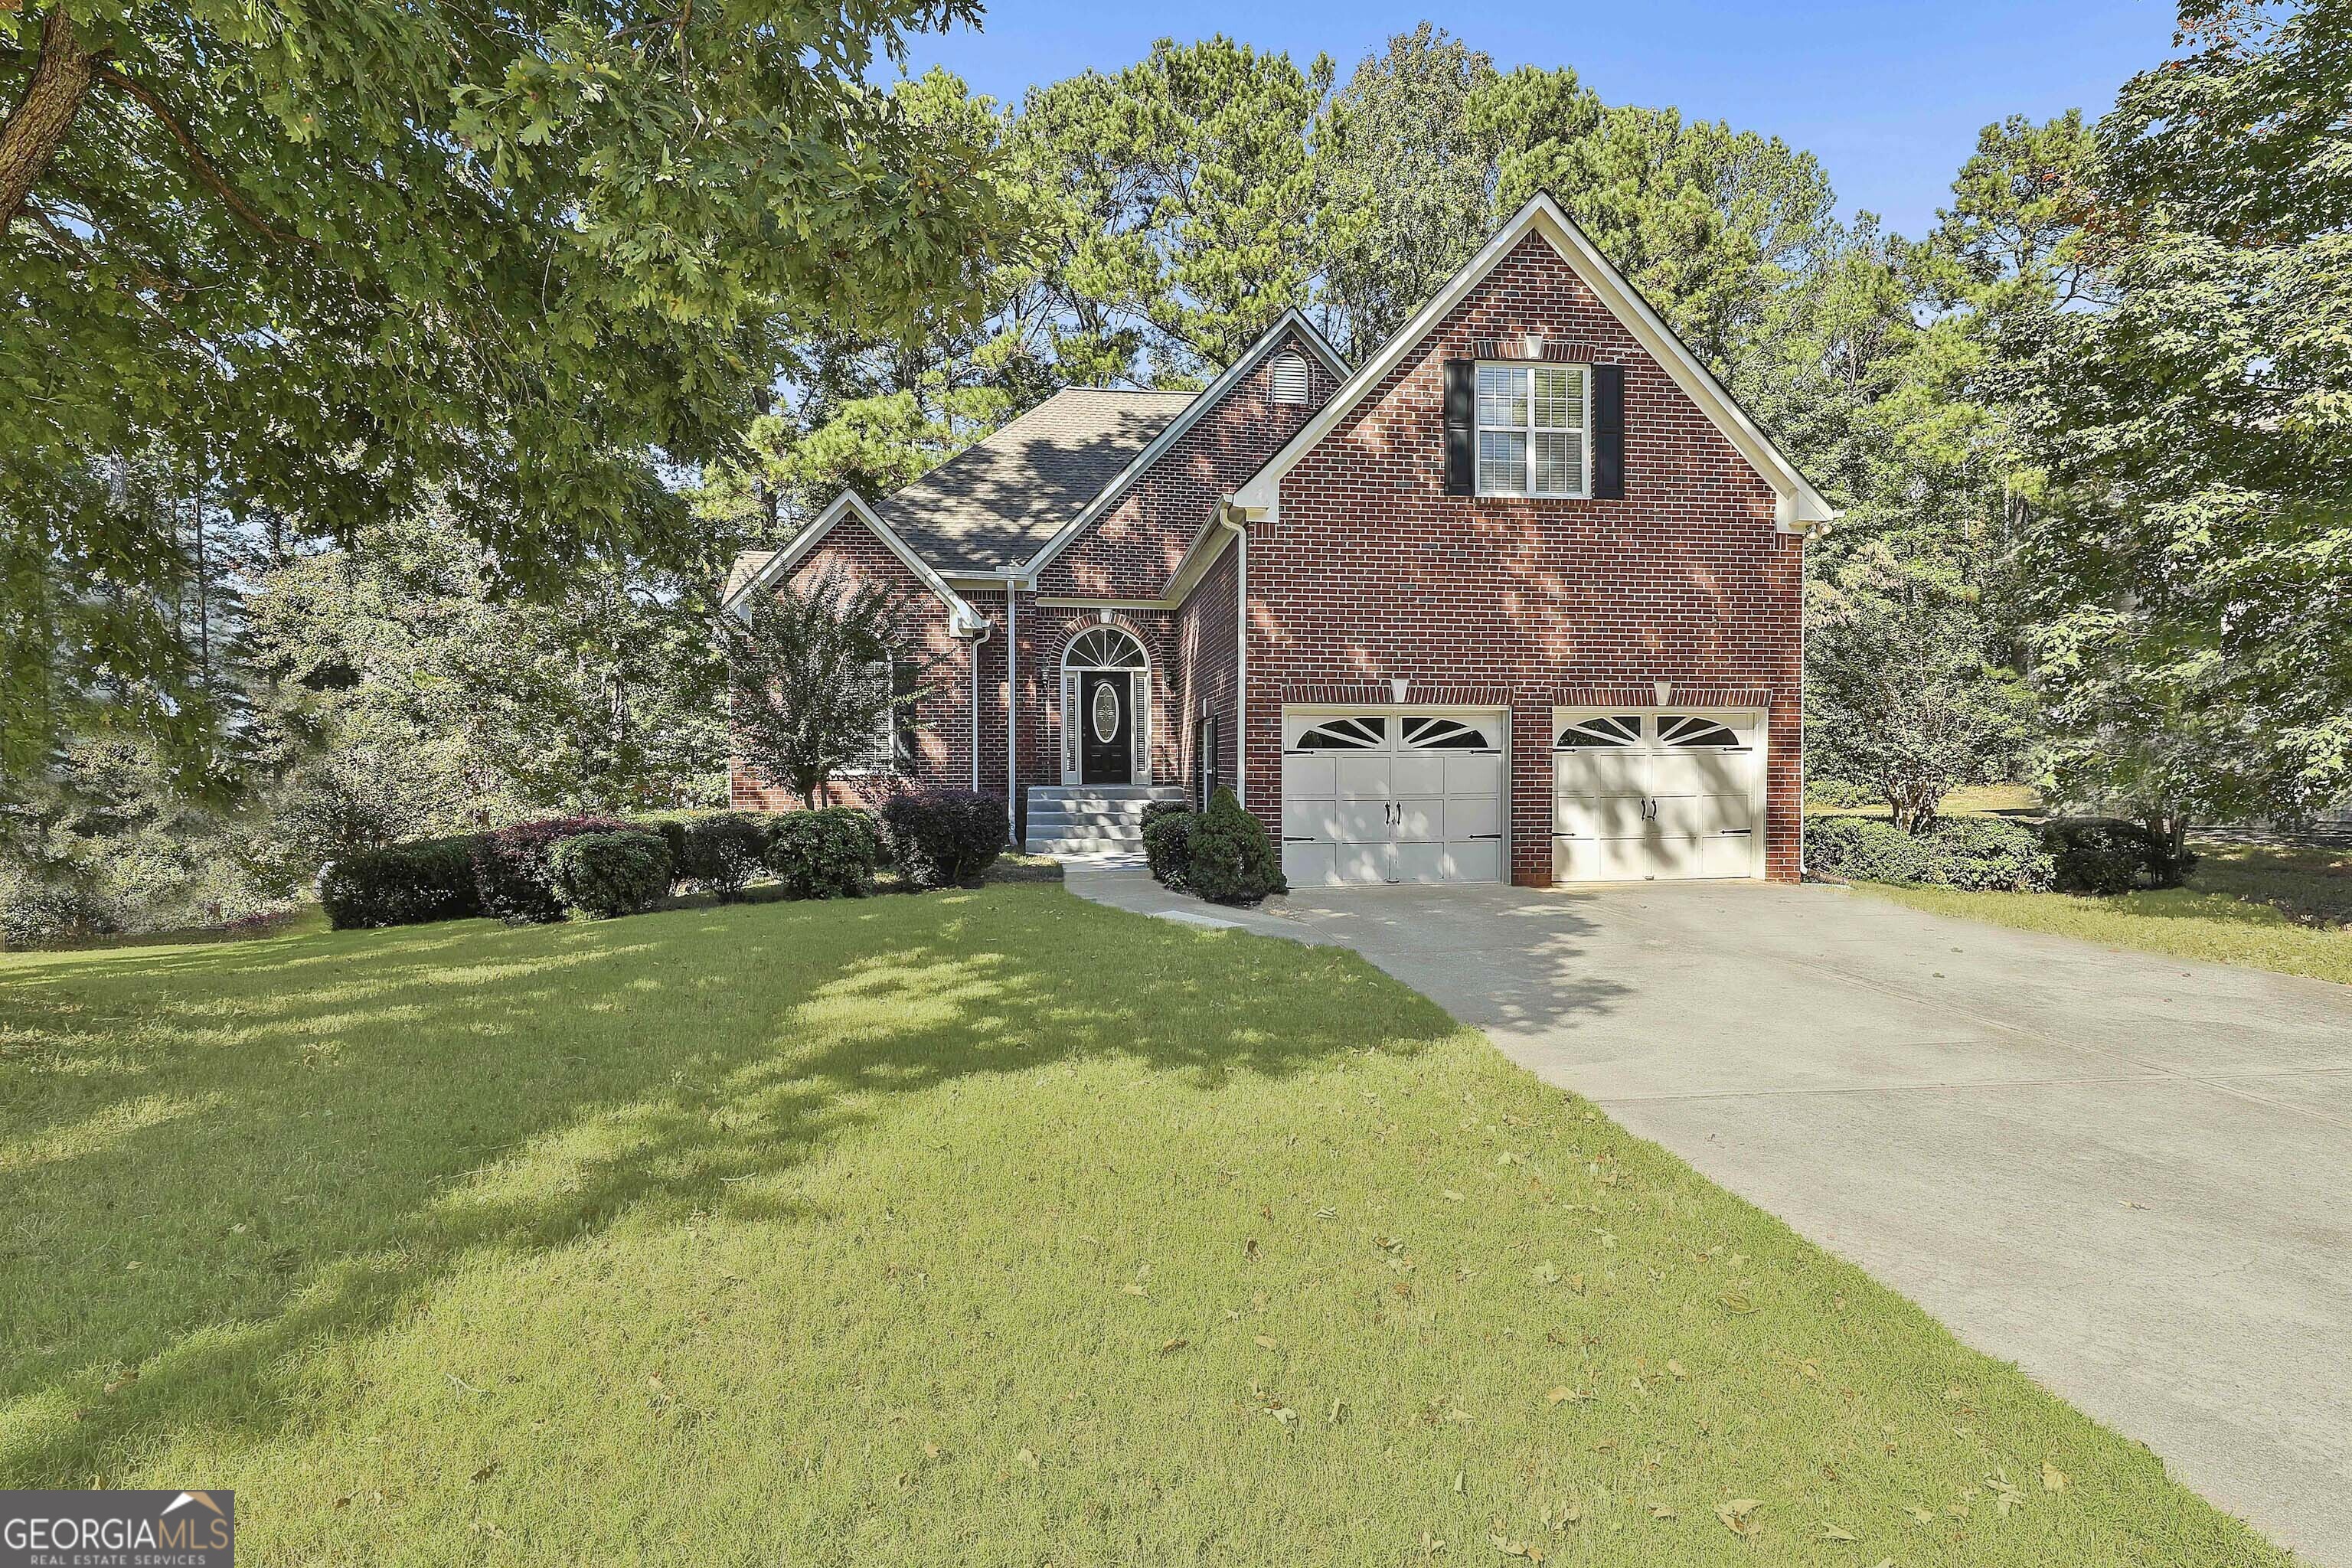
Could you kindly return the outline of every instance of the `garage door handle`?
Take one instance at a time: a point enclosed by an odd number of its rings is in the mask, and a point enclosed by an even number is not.
[[[1734,836],[1751,836],[1753,831],[1752,829],[1729,829],[1722,830],[1721,836],[1729,837]]]
[[[1497,833],[1475,834],[1468,836],[1471,840],[1498,840],[1503,837],[1498,831]]]

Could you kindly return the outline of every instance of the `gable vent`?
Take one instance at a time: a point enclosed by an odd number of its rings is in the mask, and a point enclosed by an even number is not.
[[[1295,352],[1286,351],[1274,357],[1270,363],[1272,401],[1276,404],[1305,405],[1309,399],[1309,370],[1305,357]]]

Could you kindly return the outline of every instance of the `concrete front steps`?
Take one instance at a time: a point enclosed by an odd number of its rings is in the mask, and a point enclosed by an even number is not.
[[[1186,795],[1180,786],[1108,785],[1031,786],[1027,792],[1026,847],[1029,853],[1046,855],[1140,855],[1142,848],[1141,817],[1146,807],[1156,800],[1181,804]]]

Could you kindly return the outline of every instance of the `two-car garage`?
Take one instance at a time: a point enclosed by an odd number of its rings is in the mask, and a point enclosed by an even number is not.
[[[1294,886],[1504,880],[1510,872],[1510,722],[1504,709],[1292,709],[1283,715],[1282,829],[1284,873]],[[1553,880],[1562,882],[1762,877],[1766,868],[1763,715],[1755,710],[1623,707],[1553,710],[1550,829]]]

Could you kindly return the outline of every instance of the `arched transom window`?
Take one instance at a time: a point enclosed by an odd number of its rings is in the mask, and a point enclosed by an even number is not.
[[[1564,729],[1558,741],[1558,749],[1565,751],[1620,748],[1637,744],[1641,737],[1641,718],[1634,714],[1594,716],[1575,721]]]
[[[1075,669],[1139,669],[1146,667],[1146,657],[1140,646],[1132,637],[1117,627],[1098,626],[1086,631],[1071,642],[1064,658],[1065,668]]]

